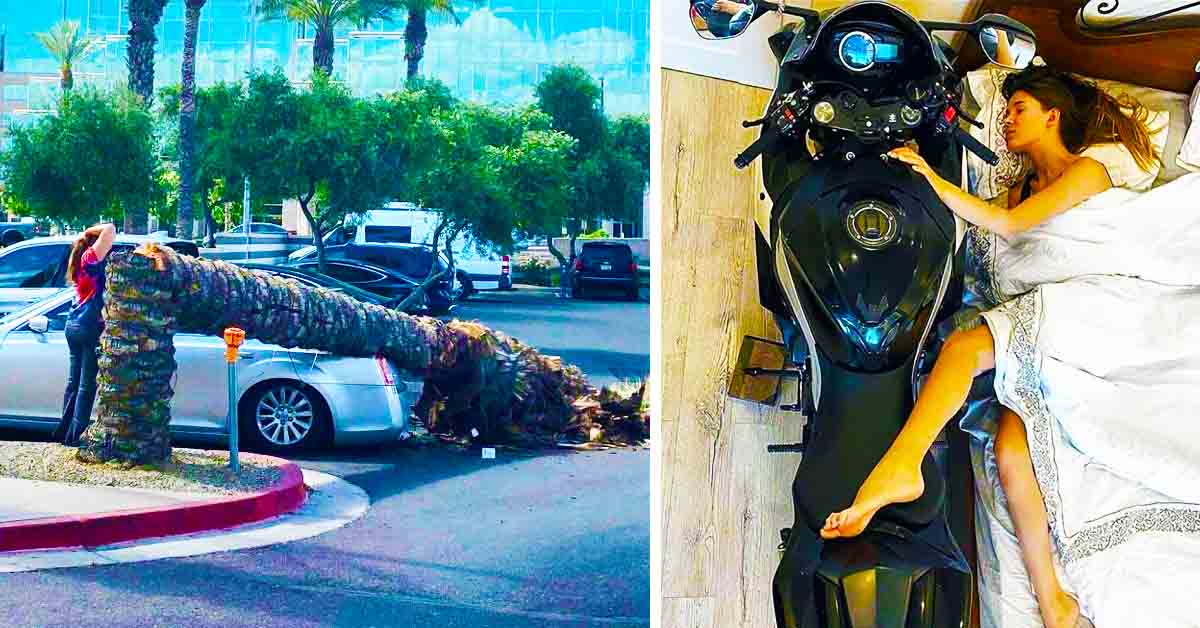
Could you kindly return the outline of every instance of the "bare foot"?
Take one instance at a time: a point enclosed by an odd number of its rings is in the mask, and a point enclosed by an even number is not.
[[[1076,628],[1081,622],[1080,610],[1077,600],[1064,592],[1044,606],[1039,605],[1039,609],[1042,615],[1043,621],[1046,628]],[[1091,625],[1087,620],[1083,618],[1084,626]]]
[[[821,537],[827,539],[856,536],[862,533],[876,512],[883,507],[893,503],[910,502],[920,497],[924,490],[919,461],[916,465],[885,456],[872,471],[859,490],[853,503],[848,509],[830,514],[820,533]]]

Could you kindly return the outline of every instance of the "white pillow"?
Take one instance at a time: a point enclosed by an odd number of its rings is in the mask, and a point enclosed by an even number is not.
[[[1008,151],[1002,130],[1006,101],[1001,88],[1006,77],[1017,71],[990,64],[967,74],[967,84],[980,108],[977,118],[984,126],[983,130],[970,126],[972,136],[996,152],[1001,161],[994,167],[969,152],[967,158],[969,184],[976,195],[982,198],[1005,203],[1008,189],[1022,182],[1031,167],[1028,159]],[[1119,151],[1112,147],[1106,148],[1101,145],[1084,151],[1107,167],[1115,185],[1137,185],[1136,190],[1148,189],[1158,176],[1161,166],[1156,164],[1149,173],[1139,169],[1127,150]],[[1151,133],[1151,143],[1158,154],[1163,156],[1170,129],[1170,112],[1150,110],[1147,125]],[[1127,91],[1124,84],[1098,80],[1098,87],[1114,95]],[[1137,169],[1137,173],[1129,171],[1130,167]]]
[[[1008,151],[1002,128],[1006,100],[1001,89],[1005,78],[1016,71],[991,64],[969,73],[966,78],[971,95],[979,106],[979,111],[975,118],[984,125],[982,129],[970,125],[969,134],[996,153],[1000,160],[994,167],[968,151],[967,160],[969,185],[976,195],[984,199],[1003,198],[1009,188],[1019,183],[1028,169],[1028,163],[1024,157]]]
[[[1198,83],[1193,91],[1188,107],[1190,120],[1188,129],[1176,160],[1178,166],[1192,172],[1200,172],[1200,83]]]
[[[1084,150],[1080,155],[1092,158],[1104,165],[1109,175],[1113,187],[1122,187],[1136,191],[1145,191],[1150,189],[1156,178],[1160,168],[1156,165],[1151,172],[1142,170],[1130,151],[1123,144],[1117,143],[1105,143],[1091,146]],[[1158,112],[1165,116],[1166,112]],[[1155,119],[1152,114],[1151,120]]]

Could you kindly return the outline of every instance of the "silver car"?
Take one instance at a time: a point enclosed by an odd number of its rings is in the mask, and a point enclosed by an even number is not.
[[[0,316],[51,296],[67,285],[66,272],[69,251],[77,236],[50,236],[30,239],[8,247],[0,251]],[[165,234],[141,235],[118,234],[114,243],[114,250],[130,250],[146,242],[159,242],[183,254],[198,258],[199,251],[196,245],[190,241],[167,237]]]
[[[288,349],[248,339],[241,347],[237,367],[240,434],[250,444],[269,451],[283,452],[328,443],[341,445],[394,441],[406,428],[411,409],[422,393],[423,380],[397,368],[384,358],[348,358],[310,350]],[[30,428],[51,432],[60,418],[69,358],[63,327],[75,291],[68,289],[0,319],[0,426]],[[228,379],[222,338],[181,333],[174,336],[177,365],[170,429],[174,436],[213,441],[227,440]]]

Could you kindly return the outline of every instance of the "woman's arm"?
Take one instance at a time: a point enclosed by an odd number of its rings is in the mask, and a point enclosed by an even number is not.
[[[116,231],[114,224],[108,223],[94,226],[85,231],[85,234],[95,233],[99,236],[96,241],[91,247],[95,254],[98,261],[103,261],[111,250],[115,239]]]
[[[912,166],[914,170],[926,178],[940,198],[953,212],[972,224],[982,226],[1004,238],[1008,238],[1038,225],[1056,215],[1111,187],[1111,182],[1103,165],[1091,158],[1078,159],[1052,184],[1008,210],[990,204],[962,190],[941,177],[911,148],[903,147],[891,151],[889,155]]]

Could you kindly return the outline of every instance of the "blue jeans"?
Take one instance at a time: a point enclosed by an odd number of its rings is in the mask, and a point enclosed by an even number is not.
[[[89,425],[97,389],[98,353],[100,330],[87,326],[68,323],[65,330],[65,335],[70,353],[70,362],[67,385],[64,395],[63,414],[53,436],[55,440],[71,446],[78,445],[80,437]]]

